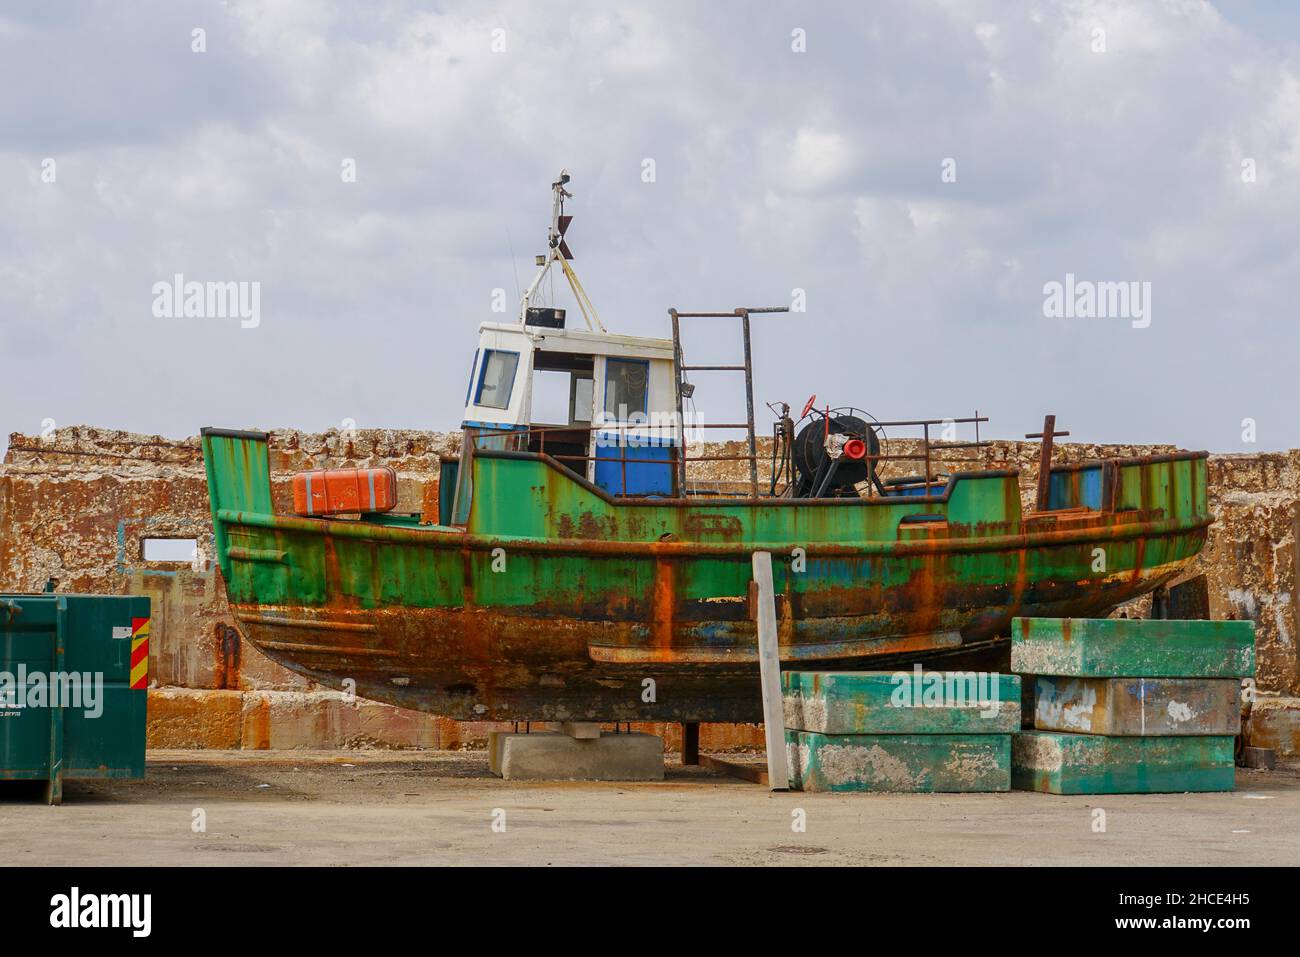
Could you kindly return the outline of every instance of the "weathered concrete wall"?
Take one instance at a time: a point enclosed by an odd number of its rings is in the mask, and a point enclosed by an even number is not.
[[[0,591],[37,591],[52,577],[61,591],[148,594],[152,599],[150,742],[166,747],[456,747],[483,742],[492,724],[454,722],[366,701],[348,702],[275,664],[241,641],[228,613],[220,573],[211,562],[212,532],[198,438],[179,440],[74,426],[42,438],[13,433],[0,475]],[[1250,618],[1257,623],[1260,687],[1277,697],[1259,731],[1294,749],[1300,711],[1300,682],[1295,635],[1300,632],[1295,609],[1300,450],[1210,457],[1210,501],[1217,519],[1196,568],[1209,573],[1212,615]],[[393,465],[399,476],[399,509],[437,516],[438,456],[458,452],[459,435],[418,431],[361,430],[351,435],[272,431],[271,460],[277,509],[290,511],[289,472],[311,468]],[[1019,468],[1025,505],[1032,501],[1037,469],[1038,443],[994,441],[971,461],[939,458],[938,469]],[[151,538],[194,537],[199,547],[193,563],[150,563],[143,560],[142,541]],[[1057,462],[1171,452],[1172,446],[1058,445]],[[707,748],[762,744],[760,728],[719,725],[702,730],[702,745]],[[741,485],[748,467],[742,462],[709,462],[693,467],[691,479],[705,485]],[[741,454],[742,443],[717,443],[710,454]],[[677,745],[678,729],[645,725]],[[895,440],[890,452],[915,451],[915,444]],[[894,463],[893,473],[915,472],[909,464]]]

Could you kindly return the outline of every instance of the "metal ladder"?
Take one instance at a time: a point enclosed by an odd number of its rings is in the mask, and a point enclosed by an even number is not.
[[[682,496],[686,497],[686,442],[683,412],[683,391],[686,385],[685,373],[692,371],[722,371],[743,372],[745,376],[746,402],[746,424],[752,498],[758,498],[757,456],[754,410],[750,318],[751,314],[789,313],[789,306],[777,307],[738,307],[731,312],[680,312],[674,308],[670,308],[674,354],[675,402],[681,441],[681,451],[678,457],[678,486]],[[744,362],[740,365],[709,365],[685,366],[681,343],[680,320],[685,318],[737,318],[741,320]],[[722,424],[713,428],[738,428],[742,426]]]

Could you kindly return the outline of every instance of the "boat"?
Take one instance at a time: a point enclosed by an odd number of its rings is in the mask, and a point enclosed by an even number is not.
[[[305,504],[286,515],[273,509],[267,433],[204,427],[202,441],[217,555],[236,627],[256,648],[299,675],[367,698],[463,720],[748,722],[761,719],[752,562],[754,552],[771,553],[780,653],[784,667],[870,670],[1005,649],[1014,617],[1099,617],[1174,580],[1201,551],[1210,522],[1205,451],[1060,464],[1050,461],[1054,424],[1047,422],[1035,508],[1022,508],[1018,470],[938,470],[935,464],[980,446],[981,417],[880,421],[856,409],[820,407],[810,398],[797,422],[786,404],[775,408],[770,458],[759,456],[750,355],[751,318],[784,308],[669,313],[670,339],[609,333],[576,276],[567,239],[568,174],[554,181],[546,252],[512,322],[483,322],[466,392],[460,457],[443,461],[438,516],[399,513],[374,487],[376,470],[357,469],[295,484]],[[744,373],[747,422],[707,424],[691,418],[694,371]],[[732,322],[740,327],[745,362],[725,367],[687,365],[681,328],[695,322]],[[586,327],[569,326],[567,311],[545,300],[543,280],[553,268],[567,279]],[[696,437],[707,427],[746,431],[736,455],[700,455]],[[736,458],[750,479],[739,486],[705,480],[691,461]],[[936,439],[956,426],[975,430],[974,442]],[[893,440],[904,427],[923,433],[912,447]],[[309,497],[332,481],[333,493]],[[760,483],[760,458],[771,466]]]

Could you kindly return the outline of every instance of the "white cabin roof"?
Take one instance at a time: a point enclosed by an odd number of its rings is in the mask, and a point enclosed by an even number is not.
[[[481,323],[480,332],[524,333],[533,340],[535,349],[540,351],[607,356],[624,356],[672,361],[673,357],[673,344],[671,339],[635,336],[577,329],[557,329],[534,326],[522,326],[517,322],[501,323]]]

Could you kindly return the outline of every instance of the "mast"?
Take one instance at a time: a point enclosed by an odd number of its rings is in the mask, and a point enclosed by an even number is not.
[[[519,325],[525,325],[531,301],[553,265],[558,262],[572,291],[589,329],[607,332],[571,265],[572,254],[563,237],[573,217],[564,213],[564,201],[574,195],[564,188],[571,178],[567,171],[562,169],[557,180],[551,184],[553,195],[552,217],[548,233],[548,248],[546,254],[536,257],[538,272],[521,298]]]

